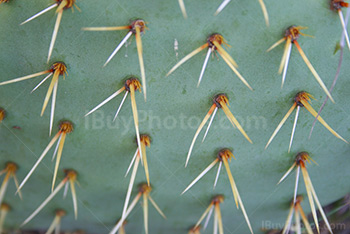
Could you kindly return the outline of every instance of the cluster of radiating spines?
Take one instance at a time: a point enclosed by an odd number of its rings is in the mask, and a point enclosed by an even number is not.
[[[223,222],[222,221],[222,216],[220,208],[220,204],[224,202],[224,196],[222,195],[217,195],[212,198],[212,199],[209,206],[207,208],[198,221],[193,229],[195,231],[197,230],[198,232],[192,232],[195,233],[199,233],[199,229],[197,229],[201,226],[199,226],[206,217],[206,219],[203,228],[205,230],[208,224],[213,213],[214,211],[214,216],[213,233],[216,234],[214,233],[224,234]]]
[[[246,212],[241,198],[239,193],[235,182],[230,169],[229,162],[234,156],[231,150],[226,148],[219,151],[215,160],[196,177],[190,184],[182,193],[183,194],[187,191],[194,185],[206,174],[217,164],[219,163],[218,169],[216,175],[214,183],[214,189],[215,189],[220,173],[222,165],[223,164],[225,168],[230,182],[231,188],[236,205],[237,209],[241,208],[242,212],[244,216],[251,233],[253,233],[253,232],[248,216]]]
[[[309,112],[329,131],[335,136],[345,142],[348,143],[348,142],[330,127],[320,115],[319,117],[317,113],[309,103],[313,97],[312,95],[304,91],[301,92],[297,93],[298,94],[294,97],[294,101],[292,106],[287,113],[283,118],[273,133],[266,145],[265,148],[266,149],[272,141],[288,118],[291,115],[295,108],[297,109],[293,126],[289,145],[288,152],[290,152],[298,119],[300,108],[303,107]]]
[[[55,233],[56,234],[60,233],[61,225],[61,220],[65,215],[66,217],[66,211],[61,209],[57,209],[55,212],[55,216],[53,221],[49,227],[49,228],[46,233],[47,234],[51,234]]]
[[[0,123],[3,121],[6,116],[6,111],[4,109],[0,107]]]
[[[118,222],[109,233],[111,234],[115,234],[124,224],[124,222],[135,207],[138,201],[142,198],[142,204],[144,219],[144,225],[145,233],[148,234],[148,202],[152,202],[151,203],[161,216],[165,219],[166,219],[166,217],[154,200],[152,198],[150,194],[151,190],[152,192],[152,187],[146,183],[141,183],[138,187],[138,192],[137,194],[130,204],[126,211],[119,220]]]
[[[344,2],[346,1],[340,0],[331,0],[330,2],[330,6],[332,10],[337,11],[341,22],[342,27],[346,41],[347,45],[350,51],[350,45],[348,33],[347,31],[345,22],[343,14],[341,10],[341,9],[345,7],[347,8],[349,7],[349,3]]]
[[[285,36],[270,47],[267,51],[271,50],[285,41],[286,41],[285,47],[284,48],[284,52],[281,61],[279,69],[279,73],[281,74],[283,70],[282,78],[282,82],[281,86],[282,88],[285,81],[285,80],[289,62],[290,57],[292,49],[292,45],[294,44],[302,58],[319,84],[328,97],[330,98],[333,103],[335,101],[334,100],[331,95],[327,88],[318,74],[314,68],[301,48],[297,40],[300,36],[301,35],[306,36],[310,36],[300,32],[300,30],[305,29],[307,29],[307,27],[297,26],[290,26],[285,32]]]
[[[120,105],[115,115],[114,120],[116,119],[119,113],[128,94],[130,93],[131,99],[132,112],[133,114],[135,128],[138,146],[138,148],[141,148],[141,143],[140,139],[139,126],[138,114],[136,102],[135,97],[135,91],[139,90],[141,93],[141,84],[137,78],[133,77],[126,80],[124,86],[118,90],[86,114],[85,116],[87,116],[94,112],[101,107],[117,96],[124,91],[125,91],[125,93]],[[141,157],[142,159],[142,153],[140,150]]]
[[[222,45],[230,46],[226,43],[226,41],[221,34],[216,33],[209,36],[206,43],[201,46],[193,51],[178,62],[167,74],[168,77],[171,73],[172,73],[184,63],[197,54],[203,50],[207,48],[208,48],[207,52],[201,72],[199,78],[198,82],[197,87],[199,86],[202,79],[208,63],[211,53],[217,51],[226,63],[238,77],[250,90],[254,90],[251,87],[242,75],[237,71],[238,65],[233,59],[225,50]]]
[[[1,185],[0,190],[0,203],[1,205],[3,201],[5,196],[10,179],[13,179],[15,184],[18,190],[19,185],[18,180],[16,174],[18,167],[14,162],[7,162],[4,169],[0,171],[0,177],[1,175],[5,175],[5,176]],[[19,193],[20,198],[22,199],[22,195],[23,194]]]
[[[266,25],[267,26],[269,26],[269,18],[267,10],[263,0],[258,0],[263,12],[264,17]],[[218,15],[227,5],[231,0],[223,0],[223,1],[219,6],[214,14],[214,16]],[[186,19],[188,18],[184,2],[184,0],[178,0],[180,8],[184,18]]]
[[[136,175],[140,161],[143,165],[145,170],[145,174],[147,182],[147,185],[150,186],[149,172],[146,154],[146,147],[150,147],[151,142],[151,138],[147,135],[143,133],[140,137],[141,143],[141,147],[138,147],[133,157],[125,175],[125,177],[127,176],[132,166],[133,166],[133,168],[127,192],[123,210],[122,215],[123,218],[126,214],[130,199],[132,190],[136,176]]]
[[[52,191],[54,190],[57,174],[62,154],[63,148],[65,143],[66,135],[72,132],[74,128],[73,129],[73,124],[69,121],[62,121],[59,126],[59,130],[57,133],[51,140],[38,159],[32,168],[23,180],[20,185],[18,189],[19,192],[25,184],[33,173],[37,167],[44,158],[55,143],[57,140],[57,144],[54,151],[52,159],[53,160],[54,160],[56,156],[56,162],[54,172],[52,183]]]
[[[302,228],[301,221],[303,222],[305,230],[307,234],[313,234],[313,232],[310,224],[307,217],[302,208],[301,203],[303,200],[303,196],[299,195],[297,195],[295,202],[294,199],[291,203],[289,211],[284,227],[282,231],[282,234],[286,234],[293,230],[297,233],[302,233]],[[293,220],[293,215],[294,217],[294,228],[292,228]]]
[[[43,115],[49,101],[52,95],[51,113],[50,118],[50,135],[51,135],[54,119],[55,107],[58,85],[58,81],[60,76],[64,76],[63,77],[64,80],[66,73],[67,75],[67,66],[62,62],[56,62],[47,70],[43,71],[17,78],[6,81],[0,83],[0,86],[4,85],[18,82],[26,80],[37,77],[43,75],[48,75],[30,92],[34,92],[37,89],[48,79],[52,76],[52,77],[47,93],[45,97],[44,102],[41,113],[41,117]]]
[[[64,197],[66,197],[68,190],[69,186],[70,187],[72,196],[74,213],[75,219],[77,219],[78,215],[78,210],[77,197],[76,193],[75,184],[78,183],[77,178],[77,172],[74,170],[70,169],[66,169],[64,170],[65,176],[64,178],[52,192],[39,206],[21,225],[21,227],[28,223],[51,201],[60,190],[65,187],[64,192]],[[55,228],[57,228],[57,225],[55,225]]]
[[[326,215],[318,198],[312,183],[310,177],[306,168],[306,163],[312,161],[316,163],[309,155],[307,152],[301,152],[296,155],[295,161],[285,174],[283,175],[278,184],[282,182],[292,171],[296,166],[296,177],[294,193],[293,199],[293,203],[296,204],[298,200],[297,198],[297,194],[300,172],[301,170],[309,201],[312,214],[318,233],[320,233],[320,230],[317,216],[317,212],[315,204],[316,203],[318,209],[326,225],[326,226],[330,233],[333,233],[331,227],[329,223]]]
[[[67,9],[71,8],[73,12],[73,6],[75,6],[80,12],[80,10],[75,3],[76,0],[54,0],[55,2],[54,4],[39,12],[33,16],[29,18],[20,24],[22,25],[32,20],[49,11],[55,8],[56,8],[56,11],[57,17],[53,32],[51,41],[48,54],[47,62],[49,62],[51,57],[52,53],[54,47],[58,32],[64,10]]]
[[[6,217],[8,213],[11,209],[11,206],[9,204],[5,203],[1,203],[0,208],[0,233],[3,233],[4,231],[4,225]]]
[[[105,63],[104,66],[106,66],[121,48],[133,34],[135,35],[137,51],[138,52],[139,62],[141,74],[144,96],[145,102],[146,100],[147,95],[146,88],[146,78],[144,65],[143,54],[143,50],[141,36],[147,28],[146,26],[146,22],[145,21],[141,19],[137,19],[137,20],[132,21],[130,25],[123,26],[109,27],[88,27],[82,28],[82,30],[89,31],[110,31],[125,30],[129,30],[129,31],[122,41],[119,44],[109,57]]]
[[[189,150],[188,153],[185,166],[187,167],[194,145],[199,134],[203,128],[210,118],[210,120],[206,131],[203,138],[202,142],[204,141],[206,137],[218,109],[222,109],[234,128],[238,127],[237,128],[247,140],[251,143],[252,143],[251,139],[249,137],[237,120],[228,108],[229,104],[228,98],[226,94],[219,94],[215,96],[213,100],[213,104],[199,126],[195,134],[193,139]]]

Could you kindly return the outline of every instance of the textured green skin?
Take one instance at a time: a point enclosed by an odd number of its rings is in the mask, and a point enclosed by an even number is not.
[[[349,146],[332,135],[321,125],[317,124],[311,139],[307,138],[314,118],[302,108],[291,153],[287,153],[293,118],[290,118],[266,151],[264,147],[274,129],[292,104],[291,98],[299,91],[304,90],[314,95],[317,100],[311,103],[317,111],[326,97],[294,47],[285,84],[281,91],[281,77],[277,72],[284,46],[278,47],[269,53],[264,51],[282,36],[285,29],[292,24],[309,26],[304,32],[316,38],[300,37],[299,43],[329,88],[336,71],[339,56],[332,54],[341,34],[341,26],[337,14],[328,9],[328,0],[317,1],[313,0],[276,1],[266,0],[271,26],[266,28],[258,1],[232,1],[218,17],[211,16],[222,1],[185,1],[189,19],[183,20],[177,1],[102,1],[84,0],[77,3],[83,12],[65,10],[51,61],[64,61],[68,66],[68,75],[65,80],[60,77],[56,107],[55,125],[63,118],[74,121],[75,131],[67,136],[60,168],[75,168],[79,173],[80,188],[76,190],[80,201],[78,221],[74,221],[70,194],[64,201],[60,193],[25,229],[46,229],[52,220],[54,208],[64,208],[69,212],[62,222],[63,230],[83,229],[91,233],[107,233],[121,214],[129,179],[123,176],[136,149],[134,127],[124,128],[120,119],[132,117],[130,98],[127,99],[117,121],[119,128],[88,129],[84,123],[94,117],[84,118],[84,114],[121,86],[126,75],[140,74],[134,37],[126,59],[123,47],[106,68],[101,67],[126,32],[82,32],[80,27],[125,25],[134,17],[144,18],[150,28],[142,38],[148,89],[148,102],[144,103],[142,94],[136,94],[138,109],[163,120],[169,115],[179,119],[180,114],[190,117],[203,118],[211,104],[211,99],[216,93],[227,92],[232,112],[239,117],[262,116],[267,120],[266,127],[244,127],[255,144],[249,144],[239,132],[233,129],[221,109],[213,123],[213,128],[222,120],[227,129],[212,128],[204,145],[200,144],[201,134],[197,141],[188,167],[184,168],[187,151],[198,123],[193,123],[191,128],[151,128],[147,121],[140,121],[141,132],[149,133],[153,141],[147,152],[149,162],[151,182],[154,186],[153,197],[169,218],[165,221],[150,207],[150,233],[186,233],[187,228],[196,222],[209,203],[211,196],[219,192],[227,197],[221,209],[226,233],[248,233],[248,228],[240,210],[236,210],[226,172],[222,171],[216,190],[212,190],[215,174],[214,169],[188,192],[180,197],[181,191],[214,159],[216,151],[223,147],[233,147],[236,158],[230,165],[255,233],[259,233],[263,220],[282,225],[287,215],[288,203],[293,194],[294,173],[283,184],[276,186],[277,181],[293,162],[295,153],[307,150],[320,166],[310,165],[308,170],[320,200],[324,205],[339,198],[349,191]],[[29,92],[42,78],[36,79],[0,87],[0,105],[9,112],[0,129],[0,166],[10,160],[19,164],[18,179],[22,180],[50,140],[48,136],[50,103],[43,117],[40,113],[48,82],[34,93]],[[14,0],[9,3],[0,5],[0,41],[1,81],[48,69],[46,58],[55,19],[53,11],[23,26],[18,24],[51,3],[46,0],[28,1]],[[54,165],[51,161],[52,150],[38,168],[23,189],[24,201],[14,196],[15,188],[11,181],[5,200],[14,207],[6,222],[6,228],[16,228],[49,195]],[[220,32],[232,47],[228,51],[238,63],[239,70],[256,91],[251,91],[243,85],[222,60],[211,59],[200,87],[195,88],[206,52],[198,54],[167,78],[165,73],[177,62],[174,51],[174,38],[179,41],[179,59],[204,43],[207,36],[214,32]],[[346,139],[350,139],[349,124],[349,97],[350,83],[346,80],[349,73],[349,51],[345,50],[341,75],[333,94],[336,104],[328,103],[322,114],[325,120]],[[143,231],[143,215],[140,205],[129,218],[127,233],[139,233]],[[118,97],[100,110],[111,119],[122,97]],[[140,167],[135,184],[145,180],[143,169]],[[301,180],[299,192],[306,194]],[[304,208],[309,213],[309,205],[305,199]],[[19,125],[21,130],[10,128]]]

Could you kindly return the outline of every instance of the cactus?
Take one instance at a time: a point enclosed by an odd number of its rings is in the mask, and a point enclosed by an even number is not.
[[[1,82],[46,70],[55,62],[65,62],[68,75],[59,81],[57,92],[52,132],[57,133],[61,119],[74,123],[74,131],[67,136],[58,170],[57,181],[67,181],[63,169],[75,169],[79,186],[75,186],[79,213],[77,221],[70,194],[66,199],[62,198],[63,189],[29,222],[20,229],[48,230],[54,219],[56,209],[62,209],[67,213],[59,224],[62,231],[84,230],[88,233],[109,233],[121,217],[130,178],[123,177],[140,142],[136,137],[131,100],[125,99],[124,105],[114,122],[114,114],[123,98],[121,94],[88,117],[83,116],[95,106],[124,85],[125,81],[132,76],[142,81],[144,77],[147,85],[147,103],[142,94],[136,94],[139,132],[152,137],[152,146],[146,150],[152,196],[166,216],[166,221],[153,208],[149,209],[149,233],[188,233],[215,195],[222,194],[226,200],[220,207],[225,233],[249,233],[243,214],[236,209],[228,176],[222,175],[214,191],[213,186],[216,171],[212,170],[184,195],[179,195],[193,179],[213,161],[213,153],[225,147],[232,149],[236,159],[229,164],[254,233],[261,233],[262,228],[283,228],[294,192],[294,180],[290,178],[277,186],[277,182],[293,163],[296,155],[305,150],[319,165],[309,164],[307,169],[322,206],[332,202],[349,193],[348,163],[349,145],[334,136],[317,121],[310,139],[309,135],[314,118],[305,108],[301,108],[291,150],[288,154],[288,144],[294,120],[289,118],[266,150],[264,148],[274,130],[293,103],[295,94],[304,91],[312,95],[311,106],[318,111],[327,95],[320,87],[296,48],[292,47],[286,79],[281,89],[281,75],[277,73],[285,47],[279,46],[267,53],[267,49],[285,35],[285,30],[293,25],[309,27],[302,32],[314,37],[299,37],[298,42],[336,103],[327,102],[320,116],[345,140],[350,140],[348,91],[350,84],[347,80],[350,59],[347,45],[339,52],[339,45],[343,31],[338,12],[331,9],[329,0],[264,1],[269,15],[269,26],[266,25],[259,1],[231,1],[221,13],[214,17],[215,11],[222,1],[183,1],[186,8],[187,20],[183,16],[178,1],[145,0],[113,1],[99,1],[85,0],[75,2],[82,12],[65,8],[49,63],[47,56],[56,19],[55,9],[23,25],[19,24],[57,1],[45,0],[30,1],[20,0],[0,1],[0,40]],[[29,93],[43,78],[33,78],[22,82],[0,86],[0,167],[4,168],[8,161],[18,164],[17,179],[23,180],[52,138],[48,136],[51,112],[46,110],[41,118],[42,104],[50,84],[47,80],[33,93]],[[19,200],[15,183],[9,183],[3,201],[12,209],[7,209],[4,230],[16,230],[51,193],[55,165],[49,156],[44,158],[21,191],[24,201]],[[230,103],[228,107],[253,143],[249,143],[238,129],[233,127],[223,111],[218,111],[204,142],[196,140],[186,169],[185,162],[194,134],[213,102],[213,97],[224,92]],[[218,51],[211,53],[201,84],[196,86],[208,51],[202,51],[167,76],[168,72],[187,54],[207,42],[208,36],[219,33],[231,47],[223,47],[239,66],[238,70],[254,91],[249,90],[237,77],[229,58]],[[116,31],[99,33],[82,31],[84,27],[128,25],[135,19],[145,20],[147,27],[142,36],[144,75],[140,64],[138,48],[132,36],[105,67],[103,65],[110,54],[125,36],[126,32]],[[122,225],[126,233],[144,233],[144,218],[138,203]],[[298,193],[304,197],[303,212],[310,213],[304,182],[300,180]],[[146,182],[145,172],[138,171],[130,198],[137,196],[137,183]],[[330,89],[341,57],[342,64],[336,86]],[[208,229],[199,228],[201,233],[211,233],[213,223],[209,222]],[[346,19],[346,9],[341,11]],[[198,137],[202,138],[205,133],[201,132]],[[52,155],[54,147],[47,154]]]

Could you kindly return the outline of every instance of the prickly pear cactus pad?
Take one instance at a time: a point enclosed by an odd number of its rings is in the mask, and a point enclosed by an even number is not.
[[[121,217],[130,176],[123,177],[137,148],[131,98],[126,98],[118,117],[112,122],[124,94],[119,95],[89,116],[84,115],[123,86],[126,79],[135,75],[141,82],[141,73],[135,37],[131,37],[107,65],[103,66],[109,56],[126,35],[128,31],[111,31],[89,32],[80,30],[84,27],[117,26],[129,25],[131,20],[144,19],[147,27],[142,36],[143,55],[147,87],[147,103],[141,93],[135,92],[139,121],[140,134],[148,134],[151,138],[150,147],[146,149],[152,190],[150,194],[168,218],[164,220],[150,204],[149,211],[149,232],[155,234],[173,234],[186,233],[199,219],[214,195],[221,194],[225,197],[221,210],[225,233],[250,233],[242,212],[236,208],[226,171],[222,169],[215,191],[213,187],[217,166],[207,174],[184,195],[180,195],[187,185],[211,163],[221,148],[231,148],[235,157],[228,163],[255,233],[262,233],[261,229],[283,228],[294,190],[295,172],[291,173],[278,187],[277,182],[293,163],[298,152],[306,151],[318,164],[308,164],[307,169],[321,204],[325,205],[349,193],[349,145],[337,138],[317,121],[310,140],[309,134],[314,118],[304,107],[300,108],[293,144],[289,154],[288,149],[295,113],[291,115],[266,150],[265,146],[276,127],[293,104],[293,98],[299,91],[306,91],[315,97],[310,103],[317,112],[327,96],[293,45],[291,52],[288,70],[283,88],[278,70],[284,50],[284,43],[266,53],[269,47],[284,36],[285,30],[292,25],[309,27],[301,31],[314,37],[299,36],[298,43],[329,90],[338,68],[340,50],[333,54],[342,34],[342,27],[337,12],[331,9],[329,0],[265,0],[271,26],[267,27],[258,0],[246,1],[232,0],[220,14],[213,16],[221,1],[184,0],[188,17],[184,19],[177,1],[146,0],[112,1],[83,0],[75,2],[81,11],[68,9],[64,10],[50,62],[46,62],[52,34],[56,20],[56,10],[52,10],[21,26],[21,22],[54,3],[49,0],[12,0],[0,3],[0,82],[47,70],[55,62],[61,61],[67,65],[67,75],[59,77],[52,136],[49,135],[51,99],[42,117],[40,113],[51,80],[46,81],[34,93],[30,92],[45,76],[0,86],[0,107],[6,109],[6,115],[0,124],[0,168],[5,168],[6,162],[11,161],[19,165],[16,174],[20,183],[33,166],[59,128],[60,120],[68,120],[74,124],[74,131],[67,134],[58,171],[56,186],[64,177],[63,169],[73,169],[77,171],[78,220],[74,219],[73,205],[70,192],[63,200],[63,190],[30,222],[21,228],[47,230],[55,216],[56,209],[64,209],[66,213],[61,222],[61,229],[67,231],[82,229],[89,233],[108,233]],[[55,144],[22,188],[23,200],[17,197],[15,184],[10,180],[4,199],[12,208],[7,215],[4,227],[7,231],[19,229],[21,224],[50,194],[55,162],[51,160]],[[345,140],[350,140],[350,81],[350,53],[345,44],[339,77],[332,93],[335,103],[328,101],[320,115]],[[185,56],[206,42],[212,33],[220,33],[231,47],[223,47],[239,66],[238,70],[254,90],[247,88],[217,52],[213,52],[209,59],[201,84],[196,87],[207,50],[200,52],[167,76],[170,69]],[[237,128],[233,127],[223,111],[218,109],[205,141],[201,143],[205,129],[199,134],[186,169],[185,160],[194,135],[213,102],[213,96],[225,92],[230,103],[228,107],[254,144],[249,143]],[[126,233],[144,233],[142,208],[139,203],[127,219]],[[137,185],[146,181],[143,167],[139,166],[131,196],[137,195]],[[303,208],[307,214],[310,210],[304,183],[300,178],[298,193],[304,195]],[[211,233],[213,222],[209,222],[208,229],[202,233]],[[342,8],[343,14],[346,19],[346,8]]]

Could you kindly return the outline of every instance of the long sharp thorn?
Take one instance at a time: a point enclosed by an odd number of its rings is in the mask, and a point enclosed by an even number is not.
[[[331,128],[325,121],[321,116],[318,116],[317,120],[329,131],[335,136],[340,139],[347,143],[350,143],[347,141]],[[307,101],[301,100],[301,101],[304,106],[315,118],[317,117],[317,113]]]
[[[124,96],[121,102],[115,115],[113,120],[114,122],[117,117],[122,107],[129,92],[127,91],[126,91]]]
[[[220,173],[222,165],[222,162],[220,162],[218,167],[217,174],[216,175],[214,184],[213,189],[215,189],[215,188],[217,184],[217,183]]]
[[[184,2],[183,0],[178,0],[180,8],[184,18],[187,19],[188,16],[187,15]]]
[[[202,173],[199,173],[201,174],[197,176],[191,183],[181,194],[181,195],[185,193],[187,191],[196,183],[212,168],[214,167],[219,160],[217,159],[216,159],[205,169],[204,169]]]
[[[61,10],[57,13],[57,17],[53,32],[51,41],[48,54],[47,63],[49,62],[51,57],[52,53],[55,43],[57,36],[57,35],[59,28],[63,13],[63,9]]]
[[[54,172],[52,183],[52,192],[54,189],[58,170],[61,158],[64,144],[65,143],[66,133],[62,133],[61,141],[60,141],[58,150],[57,154],[55,167]]]
[[[134,122],[136,134],[138,146],[139,150],[140,148],[139,154],[140,152],[140,158],[143,159],[143,157],[141,145],[139,129],[139,124],[138,115],[137,106],[135,98],[135,90],[133,85],[131,85],[130,88],[131,101],[133,117],[134,118]]]
[[[346,28],[346,24],[344,20],[344,17],[341,10],[339,8],[338,13],[339,17],[341,22],[344,34],[348,48],[350,51],[350,47],[349,36]]]
[[[289,48],[290,48],[291,43],[291,39],[292,38],[288,37],[284,48],[284,52],[281,60],[278,72],[280,74],[282,73],[283,67],[285,67],[286,60]]]
[[[4,194],[5,195],[8,184],[11,174],[10,172],[7,172],[3,182],[0,189],[0,203],[1,205],[4,198]]]
[[[217,214],[218,223],[219,231],[220,234],[224,234],[224,231],[222,222],[222,218],[219,204],[216,204],[215,206],[215,210]]]
[[[289,153],[291,148],[294,136],[297,123],[298,119],[299,112],[300,110],[300,106],[297,106],[297,108],[294,122],[291,135],[290,142],[288,150],[288,154]]]
[[[51,73],[48,74],[50,75],[47,75],[34,89],[30,92],[32,93],[37,89],[49,78],[53,75],[52,71]]]
[[[296,211],[295,214],[295,222],[296,230],[296,234],[301,234],[301,229],[300,216],[298,211]]]
[[[56,216],[50,226],[46,233],[47,234],[52,234],[56,228],[60,220],[61,219],[57,216]]]
[[[285,38],[283,38],[281,39],[275,43],[268,49],[267,50],[266,52],[269,52],[270,51],[282,43],[287,39]]]
[[[145,234],[148,234],[148,201],[147,196],[145,193],[143,196],[143,208],[144,220],[144,224]]]
[[[208,63],[212,50],[213,49],[209,48],[206,55],[202,68],[199,78],[197,85],[198,88],[200,84],[202,79]]]
[[[130,180],[128,188],[124,205],[122,215],[122,217],[125,217],[126,215],[129,202],[131,195],[133,185],[135,180],[138,167],[140,159],[140,158],[139,154],[138,154],[135,161],[133,169]]]
[[[213,207],[213,203],[211,203],[207,208],[198,221],[195,226],[195,228],[199,226],[200,224],[204,219]]]
[[[234,66],[235,65],[231,64],[229,60],[218,50],[219,54],[221,55],[223,59],[226,63],[231,69],[238,77],[249,89],[253,91],[252,87],[249,84],[245,79],[238,71]]]
[[[156,203],[151,197],[149,194],[148,197],[149,200],[160,215],[165,219],[167,219],[165,215]]]
[[[63,199],[65,199],[68,193],[69,185],[69,183],[66,183],[65,188],[64,186]]]
[[[230,121],[232,125],[237,127],[237,128],[246,139],[251,143],[253,143],[252,141],[242,127],[234,116],[228,108],[226,104],[223,104],[221,105],[223,110],[227,117]]]
[[[285,224],[283,229],[282,234],[285,234],[289,232],[291,225],[291,223],[294,211],[294,203],[293,203],[290,208]]]
[[[57,140],[59,137],[61,133],[62,132],[58,132],[55,136],[50,142],[41,155],[37,161],[21,183],[16,193],[18,193],[30,177],[36,168],[42,160],[46,155],[49,150],[50,150],[53,145]]]
[[[213,43],[217,49],[221,56],[223,56],[236,68],[238,68],[238,66],[236,62],[234,60],[225,50],[217,41],[214,41]]]
[[[247,214],[242,201],[235,183],[230,169],[228,163],[227,159],[225,158],[223,158],[223,160],[229,179],[231,184],[232,190],[236,192],[238,202],[243,214],[247,224],[251,233],[252,234],[253,234],[253,231]]]
[[[292,43],[290,43],[290,41],[287,41],[287,44],[289,43],[287,50],[286,58],[285,59],[283,71],[282,78],[281,88],[283,88],[284,83],[285,81],[286,75],[288,68],[290,57],[292,47]]]
[[[301,48],[298,42],[296,41],[294,41],[294,43],[296,46],[298,51],[306,64],[310,70],[321,87],[333,103],[335,103],[334,99],[333,98],[327,88],[318,74],[310,62]]]
[[[296,165],[296,163],[293,163],[293,164],[288,170],[282,177],[277,184],[278,185],[279,184],[289,175]]]
[[[62,134],[61,134],[58,140],[53,154],[52,161],[54,160],[58,150],[62,136]]]
[[[223,162],[228,175],[231,187],[235,202],[237,209],[239,209],[238,200],[236,185],[229,167],[227,159],[223,159]]]
[[[18,82],[33,78],[46,74],[51,72],[51,70],[47,70],[45,71],[44,71],[36,73],[21,77],[6,81],[0,83],[0,86],[4,85]]]
[[[215,104],[213,104],[208,112],[199,126],[194,136],[189,150],[188,153],[186,160],[185,167],[187,167],[189,159],[190,159],[191,153],[193,149],[194,145],[195,142],[199,134],[206,123],[215,109],[216,108],[217,108]]]
[[[18,191],[18,194],[21,200],[23,200],[22,192],[19,190],[18,190],[19,188],[19,183],[16,175],[14,173],[13,176],[16,188]]]
[[[295,102],[292,106],[281,121],[273,133],[266,145],[265,148],[266,149],[272,141],[279,131],[290,115],[293,111],[297,105]]]
[[[295,187],[294,192],[293,201],[294,205],[296,203],[297,193],[299,180],[300,172],[300,166],[297,166],[296,176]]]
[[[60,220],[58,221],[60,222],[58,222],[55,230],[55,234],[60,234],[61,233],[60,230],[61,229]],[[60,217],[60,219],[61,219],[61,218]]]
[[[218,15],[227,5],[231,0],[224,0],[220,5],[214,14],[214,16]]]
[[[125,215],[125,217],[122,217],[119,221],[113,228],[109,233],[110,234],[115,234],[123,224],[126,218],[131,212],[136,205],[142,195],[143,194],[139,193],[138,194],[134,199],[130,205]]]
[[[33,219],[48,203],[63,187],[67,182],[67,178],[65,178],[56,188],[44,201],[27,219],[22,223],[20,227],[22,227]]]
[[[137,149],[132,159],[132,161],[131,161],[126,173],[125,172],[125,176],[124,176],[125,178],[128,174],[136,158],[138,154],[138,150],[140,149]]]
[[[129,26],[118,26],[116,27],[83,27],[82,30],[85,31],[115,31],[122,30],[131,29],[131,27]]]
[[[301,206],[299,205],[301,204],[297,204],[297,207],[299,211],[305,227],[307,231],[308,234],[313,234],[313,232],[309,222]]]
[[[315,206],[311,189],[308,178],[308,174],[305,167],[303,166],[301,166],[301,170],[303,175],[305,185],[308,197],[311,209],[312,214],[317,230],[318,233],[320,233],[318,220]]]
[[[49,136],[51,136],[53,125],[54,120],[54,116],[56,100],[58,84],[58,79],[55,84],[53,89],[52,100],[51,108],[50,121],[50,125]]]
[[[129,31],[128,33],[116,48],[109,57],[103,66],[104,68],[107,65],[116,54],[127,41],[131,36],[132,35],[132,31]]]
[[[85,115],[85,117],[96,111],[98,109],[107,103],[122,92],[123,91],[125,90],[125,87],[123,87],[117,91],[110,96],[94,108]]]
[[[43,10],[29,18],[20,24],[21,25],[22,25],[29,22],[34,19],[49,11],[58,6],[58,3],[56,3],[52,5]]]
[[[214,209],[214,206],[211,206],[211,207],[208,214],[204,224],[203,227],[204,231],[206,229],[210,220],[212,213]]]
[[[307,181],[308,179],[310,189],[315,201],[320,213],[321,213],[321,215],[327,227],[330,232],[330,233],[334,234],[333,233],[332,229],[328,221],[326,214],[325,214],[321,204],[320,203],[313,186],[310,178],[307,171],[306,172],[306,168],[305,171],[307,175]]]
[[[269,27],[269,18],[267,10],[265,5],[263,1],[264,0],[259,0],[259,2],[261,6],[264,16],[265,22],[267,27]]]
[[[140,28],[138,27],[136,27],[136,34],[135,36],[137,49],[139,61],[140,68],[142,81],[142,85],[144,94],[144,98],[146,102],[147,97],[146,80],[145,70],[144,65],[143,54],[143,50],[141,36]]]
[[[215,116],[217,112],[218,109],[217,106],[211,116],[210,120],[205,133],[203,137],[202,141],[203,143],[207,135],[212,123]]]
[[[3,228],[6,216],[7,216],[7,212],[9,211],[1,210],[0,215],[0,233],[3,233]]]
[[[214,234],[218,234],[218,216],[217,212],[214,212],[214,221],[213,230],[214,228],[213,233]]]
[[[207,43],[203,45],[193,51],[189,54],[187,55],[178,62],[166,75],[167,76],[168,76],[184,63],[204,49],[208,47],[208,43]]]
[[[77,220],[78,216],[78,209],[77,198],[76,194],[75,185],[73,180],[68,181],[70,182],[70,185],[72,197],[73,202],[74,212],[75,220]]]
[[[150,186],[149,170],[147,160],[146,153],[146,149],[144,144],[141,145],[141,150],[143,159],[142,162],[143,160],[144,171],[145,169],[145,174],[148,186]]]
[[[46,95],[44,101],[41,113],[41,117],[42,116],[46,108],[51,95],[53,91],[53,89],[55,85],[58,80],[59,76],[59,74],[55,72],[52,79]]]

